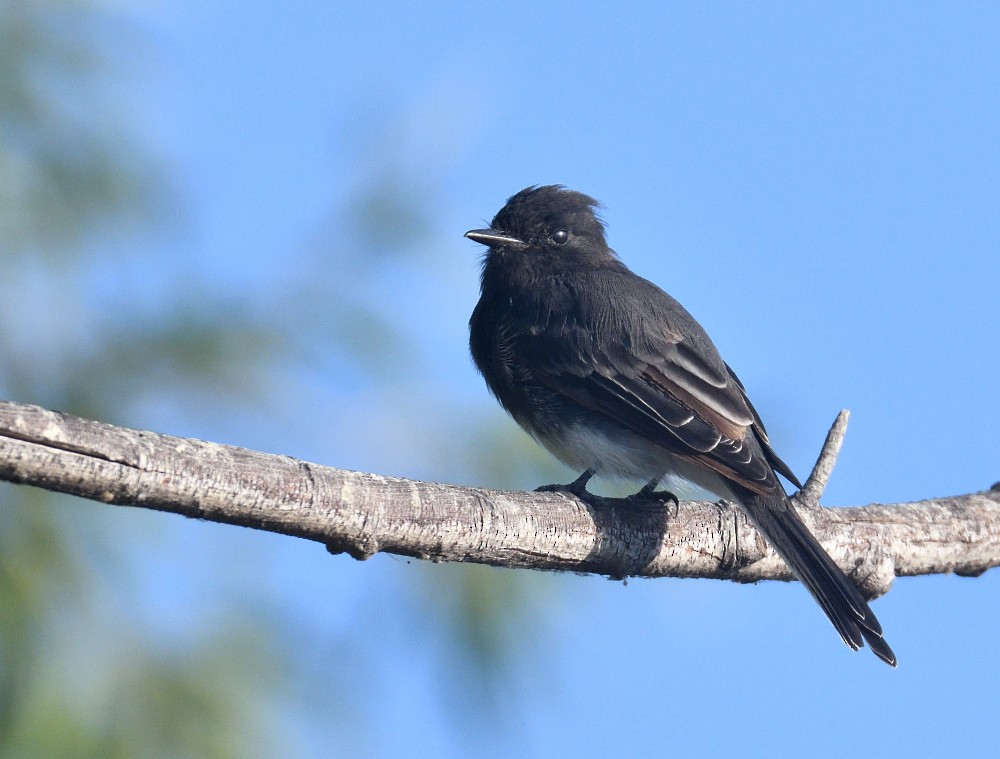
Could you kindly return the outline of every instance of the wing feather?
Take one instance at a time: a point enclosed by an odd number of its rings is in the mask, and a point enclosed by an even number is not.
[[[738,378],[723,361],[707,335],[681,305],[650,283],[651,292],[623,291],[603,292],[599,286],[578,290],[577,296],[618,299],[614,310],[592,303],[580,315],[592,315],[593,319],[563,320],[531,335],[530,344],[521,347],[533,353],[534,380],[590,410],[597,411],[677,455],[709,467],[752,490],[766,495],[778,487],[774,469],[798,484],[790,470],[772,450],[762,423]],[[629,308],[629,298],[643,299],[645,307],[654,300],[667,318],[645,323],[618,323],[608,318],[614,314],[648,313],[648,308]]]

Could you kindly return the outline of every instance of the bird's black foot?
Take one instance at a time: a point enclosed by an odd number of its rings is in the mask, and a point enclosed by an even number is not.
[[[630,502],[637,502],[653,500],[657,500],[666,503],[673,502],[674,506],[679,508],[679,500],[677,496],[671,492],[666,490],[656,490],[655,487],[659,480],[653,480],[648,483],[636,493],[627,497],[626,500]]]
[[[595,473],[593,469],[587,469],[575,480],[571,483],[567,484],[557,484],[545,485],[535,488],[536,492],[568,492],[584,500],[591,499],[594,495],[587,491],[586,486]]]

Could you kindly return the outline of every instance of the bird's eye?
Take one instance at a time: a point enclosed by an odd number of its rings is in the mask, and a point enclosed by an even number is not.
[[[555,244],[559,245],[563,245],[568,241],[569,235],[566,229],[558,229],[551,235],[551,239]]]

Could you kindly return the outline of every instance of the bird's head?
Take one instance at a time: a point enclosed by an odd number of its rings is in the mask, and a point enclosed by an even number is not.
[[[590,264],[615,258],[614,254],[607,246],[603,224],[596,211],[601,205],[589,196],[567,189],[560,185],[531,186],[510,197],[493,219],[488,229],[471,230],[464,236],[488,247],[487,262],[500,260],[542,263],[546,259],[568,263],[575,261],[581,264]]]

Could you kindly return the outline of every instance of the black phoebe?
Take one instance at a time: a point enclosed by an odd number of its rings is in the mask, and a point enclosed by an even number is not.
[[[878,657],[895,667],[896,657],[884,639],[881,626],[858,589],[836,565],[797,515],[775,472],[801,487],[793,473],[772,449],[762,423],[739,379],[724,361],[704,330],[678,302],[654,284],[632,273],[608,246],[595,199],[559,186],[530,187],[511,197],[486,229],[468,231],[465,236],[488,247],[481,273],[481,297],[469,322],[472,357],[492,393],[519,424],[560,460],[584,473],[570,485],[552,486],[588,499],[586,484],[595,473],[637,479],[648,483],[631,498],[675,497],[653,489],[667,476],[669,486],[690,482],[737,503],[816,599],[845,642],[855,651],[867,643]]]

